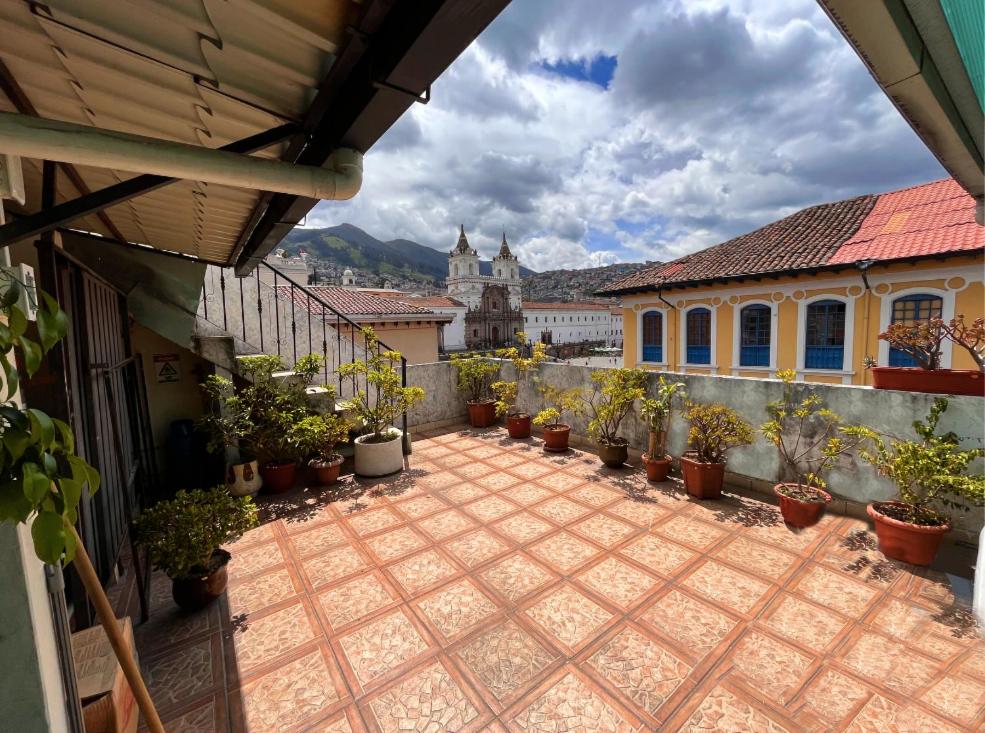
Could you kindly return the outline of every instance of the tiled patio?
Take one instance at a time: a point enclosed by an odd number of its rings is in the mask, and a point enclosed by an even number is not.
[[[967,607],[953,595],[947,575],[893,565],[879,554],[864,522],[831,515],[817,528],[797,533],[786,528],[774,506],[738,496],[707,503],[688,501],[678,483],[648,486],[640,471],[610,472],[591,454],[547,455],[534,443],[509,441],[504,432],[461,429],[418,438],[408,472],[374,482],[346,478],[331,494],[306,491],[263,503],[267,522],[234,545],[229,596],[205,613],[182,617],[171,603],[167,578],[155,577],[152,619],[136,631],[142,664],[169,731],[617,731],[980,731],[985,723],[985,652]]]

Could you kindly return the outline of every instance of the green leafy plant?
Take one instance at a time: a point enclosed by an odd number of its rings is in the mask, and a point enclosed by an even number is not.
[[[728,451],[736,447],[752,444],[754,437],[753,428],[736,411],[720,403],[707,404],[687,402],[685,406],[684,415],[690,424],[688,439],[690,448],[695,452],[695,460],[704,463],[725,463]]]
[[[860,456],[875,467],[879,473],[893,481],[898,489],[901,505],[895,518],[919,525],[939,526],[948,522],[947,515],[933,506],[935,502],[953,509],[968,511],[971,506],[985,506],[985,477],[980,470],[969,474],[967,469],[971,463],[985,454],[982,448],[961,450],[959,437],[953,432],[937,434],[939,420],[949,406],[946,398],[936,398],[925,421],[914,421],[913,426],[918,440],[891,438],[888,444],[884,436],[866,427],[855,427],[844,431],[866,441],[859,450]]]
[[[424,390],[419,387],[403,387],[400,374],[395,367],[402,359],[400,352],[379,349],[379,341],[372,328],[367,327],[362,330],[366,346],[367,359],[341,365],[338,369],[339,376],[346,378],[363,377],[369,389],[359,389],[350,402],[353,411],[362,421],[367,433],[372,435],[369,442],[384,442],[394,437],[389,428],[398,416],[426,398]]]
[[[306,455],[314,454],[318,460],[330,462],[343,458],[336,451],[336,446],[348,441],[349,427],[345,419],[339,415],[328,414],[326,415],[313,415],[303,419],[295,425],[296,440],[303,449]]]
[[[940,369],[942,354],[942,346],[947,337],[944,323],[939,317],[928,321],[916,323],[905,323],[901,322],[892,324],[884,332],[879,334],[878,338],[887,342],[890,346],[911,356],[922,369],[929,370],[935,370]]]
[[[533,424],[550,429],[556,429],[562,425],[561,420],[565,414],[577,415],[583,411],[583,398],[582,391],[578,388],[563,389],[552,385],[540,385],[538,389],[547,407],[536,414],[532,420]]]
[[[454,354],[452,358],[452,362],[457,371],[457,390],[465,396],[467,402],[474,404],[486,402],[491,398],[491,384],[500,371],[499,363],[485,356],[477,354]]]
[[[844,432],[852,427],[845,425],[839,415],[824,406],[821,398],[814,388],[799,387],[794,384],[796,373],[792,370],[779,370],[776,376],[784,382],[782,398],[769,403],[766,409],[770,419],[759,428],[767,439],[777,447],[785,473],[806,489],[802,494],[812,496],[811,489],[825,489],[826,483],[822,476],[840,457],[855,450],[863,440],[856,433]],[[807,392],[801,397],[797,396],[798,389]]]
[[[514,415],[514,409],[518,396],[519,386],[517,382],[513,381],[499,381],[492,383],[491,388],[496,400],[496,416]]]
[[[685,386],[684,382],[670,382],[662,375],[658,377],[657,393],[656,397],[645,397],[640,400],[640,416],[648,428],[648,439],[647,458],[652,461],[664,459],[667,454],[667,447],[666,442],[675,403],[681,404],[686,397]]]
[[[232,497],[222,486],[207,490],[178,491],[172,500],[160,502],[141,513],[135,520],[137,542],[145,547],[155,568],[162,570],[172,579],[206,576],[210,571],[210,561],[214,551],[224,544],[240,537],[244,533],[258,524],[257,510],[250,496]]]
[[[588,433],[601,444],[625,444],[625,439],[618,437],[618,431],[624,419],[632,412],[636,401],[644,398],[646,391],[646,371],[635,369],[620,368],[593,371],[591,375],[592,391],[585,404],[592,416],[588,426]]]
[[[497,357],[511,361],[517,378],[513,382],[499,381],[492,383],[491,388],[496,398],[496,412],[497,416],[510,415],[524,415],[524,411],[515,411],[520,387],[526,380],[530,372],[547,359],[546,345],[541,343],[530,343],[525,332],[518,332],[515,336],[517,345],[502,349],[497,352]],[[524,356],[525,350],[529,350],[529,356]]]
[[[23,310],[17,305],[24,285],[7,271],[1,281],[0,307],[3,317],[0,323],[0,501],[0,521],[19,523],[31,522],[31,531],[35,552],[42,561],[52,564],[73,559],[77,549],[77,536],[74,529],[79,503],[87,487],[90,497],[98,490],[100,481],[98,472],[76,453],[73,432],[66,423],[37,409],[22,407],[17,398],[21,377],[18,360],[29,377],[40,368],[43,358],[67,333],[68,319],[55,300],[42,290],[35,324],[36,338],[28,335],[29,323]]]

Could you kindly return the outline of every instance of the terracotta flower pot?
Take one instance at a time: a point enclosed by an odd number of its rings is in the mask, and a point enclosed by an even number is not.
[[[232,465],[227,466],[226,487],[230,494],[237,497],[249,495],[253,496],[257,494],[262,485],[262,479],[260,475],[257,460]]]
[[[941,394],[985,396],[985,373],[975,370],[954,370],[948,369],[928,370],[912,367],[871,367],[873,386],[878,389],[883,389]]]
[[[703,463],[687,457],[681,457],[681,465],[685,488],[690,495],[699,499],[717,499],[721,497],[724,480],[724,474],[725,464],[717,463]]]
[[[619,468],[623,466],[628,458],[628,442],[623,439],[617,439],[612,442],[599,442],[599,456],[605,466],[612,468]]]
[[[943,537],[951,528],[950,524],[928,526],[914,524],[896,519],[881,512],[880,508],[906,506],[898,502],[877,502],[868,505],[867,512],[874,521],[879,550],[888,558],[916,565],[925,566],[930,565],[935,558]]]
[[[806,528],[817,524],[823,514],[827,504],[832,498],[828,492],[812,487],[807,487],[799,484],[781,483],[774,486],[774,493],[778,496],[782,516],[788,525],[799,528]],[[791,489],[816,496],[816,500],[810,501],[783,493],[784,489]]]
[[[289,462],[270,462],[265,464],[260,467],[260,473],[263,480],[263,486],[270,493],[280,494],[289,491],[294,485],[296,473],[296,463],[287,461]]]
[[[330,459],[323,459],[319,458],[313,459],[308,464],[314,476],[315,481],[318,485],[325,486],[334,484],[338,479],[341,466],[344,461],[344,456],[336,454]]]
[[[563,452],[568,450],[570,431],[570,426],[564,425],[559,425],[551,427],[545,426],[543,430],[544,446],[544,451],[555,452]]]
[[[488,427],[494,424],[496,420],[495,406],[495,402],[490,400],[479,402],[471,402],[467,403],[470,426],[480,428]]]
[[[507,419],[507,427],[510,437],[514,439],[522,439],[529,438],[531,434],[531,417],[527,414],[517,414],[515,415],[509,415]]]
[[[209,565],[211,571],[203,575],[172,579],[172,596],[174,601],[182,609],[190,612],[200,610],[216,600],[224,591],[227,585],[227,565],[231,557],[227,551],[220,549],[215,549]]]
[[[646,470],[647,480],[653,482],[661,482],[667,480],[671,463],[669,455],[663,459],[649,459],[646,453],[642,453],[641,458]]]

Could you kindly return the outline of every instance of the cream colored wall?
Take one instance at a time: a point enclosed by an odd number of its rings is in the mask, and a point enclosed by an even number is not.
[[[380,340],[389,347],[398,351],[412,364],[429,363],[438,361],[438,327],[434,322],[422,321],[420,325],[412,321],[409,326],[403,323],[396,324],[389,322],[371,324]]]
[[[639,365],[648,369],[663,369],[698,374],[731,374],[760,377],[771,376],[779,369],[800,369],[798,376],[809,381],[865,385],[872,381],[863,364],[864,357],[870,355],[885,364],[885,353],[881,355],[878,335],[887,325],[892,301],[907,291],[926,289],[939,292],[945,299],[945,317],[962,313],[969,321],[981,316],[985,311],[985,286],[983,282],[983,255],[870,268],[869,277],[871,290],[866,290],[857,270],[784,277],[769,281],[728,283],[704,288],[668,290],[661,295],[675,307],[670,308],[654,293],[626,296],[623,301],[624,345],[624,365],[631,367],[638,364],[640,314],[648,310],[664,312],[666,337],[665,366]],[[849,307],[846,319],[851,321],[851,334],[846,343],[846,356],[850,361],[843,370],[822,371],[804,370],[798,359],[802,351],[801,310],[811,298],[838,295],[848,301]],[[771,303],[775,309],[774,331],[775,363],[772,370],[738,368],[735,350],[735,317],[743,303],[757,300]],[[689,367],[683,364],[680,340],[684,331],[684,310],[698,304],[710,306],[715,312],[714,358],[711,367]],[[946,347],[945,362],[955,369],[975,369],[974,361],[963,349]]]

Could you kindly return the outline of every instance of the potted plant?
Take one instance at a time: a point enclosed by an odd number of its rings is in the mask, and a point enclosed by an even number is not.
[[[177,605],[187,611],[200,610],[220,596],[227,585],[227,565],[232,555],[219,546],[238,538],[258,524],[256,507],[250,497],[233,497],[221,487],[209,490],[179,490],[172,500],[160,502],[141,513],[135,520],[135,529],[138,543],[146,548],[154,567],[164,571],[172,581],[172,596]]]
[[[337,481],[344,457],[335,450],[337,445],[348,441],[349,427],[347,421],[341,416],[334,414],[313,415],[303,419],[295,427],[295,432],[299,435],[298,442],[305,447],[308,454],[314,453],[308,464],[317,484],[324,486],[333,484]]]
[[[640,415],[648,429],[648,439],[647,450],[641,455],[649,481],[658,482],[666,480],[672,460],[667,452],[667,439],[675,400],[683,400],[686,396],[684,382],[668,382],[662,374],[658,379],[657,394],[655,398],[645,397],[640,402]]]
[[[515,381],[497,381],[490,386],[496,397],[495,410],[497,416],[506,416],[508,432],[511,438],[518,439],[529,438],[531,433],[531,417],[529,413],[515,409],[520,387],[531,370],[547,359],[546,345],[541,343],[529,344],[525,333],[521,332],[516,334],[518,345],[500,350],[497,355],[512,362],[515,372]],[[524,348],[529,348],[531,356],[523,357]]]
[[[478,354],[459,355],[452,355],[452,362],[458,373],[457,389],[465,396],[471,426],[480,428],[492,425],[496,419],[496,404],[491,395],[491,384],[500,369],[500,365],[486,356]]]
[[[893,348],[908,354],[918,363],[917,367],[870,366],[874,388],[937,393],[985,396],[985,319],[979,318],[970,325],[965,324],[964,316],[960,315],[948,322],[938,317],[919,323],[894,323],[878,336]],[[941,368],[943,345],[947,340],[969,351],[979,370],[958,370]]]
[[[967,470],[970,463],[985,454],[981,448],[962,450],[959,446],[959,438],[952,432],[937,434],[938,422],[948,406],[946,398],[936,398],[926,421],[916,421],[912,424],[918,440],[892,438],[888,446],[883,436],[868,428],[860,427],[845,431],[867,440],[858,451],[862,458],[895,483],[899,494],[895,500],[874,502],[867,507],[868,514],[874,521],[880,551],[889,558],[923,566],[933,562],[942,539],[951,527],[950,518],[939,506],[968,511],[971,506],[985,506],[985,476],[979,471],[968,474]]]
[[[582,408],[582,397],[581,390],[577,388],[562,389],[553,385],[543,385],[538,388],[547,407],[539,412],[532,420],[533,424],[543,427],[544,450],[551,452],[563,452],[569,449],[570,425],[560,422],[565,413],[578,414]]]
[[[708,404],[687,402],[684,414],[690,425],[688,439],[691,453],[680,458],[685,487],[689,494],[700,499],[715,499],[720,498],[724,481],[724,471],[728,451],[736,447],[752,444],[754,436],[751,426],[732,409],[720,403]]]
[[[855,449],[861,440],[857,435],[843,432],[850,429],[835,412],[825,408],[815,389],[793,385],[796,374],[793,370],[780,370],[776,376],[784,382],[782,398],[766,405],[770,420],[761,426],[761,432],[777,447],[781,460],[781,475],[789,481],[775,484],[774,491],[779,498],[781,513],[787,525],[799,528],[811,527],[818,522],[831,498],[821,475],[843,455]],[[797,397],[797,389],[807,391],[803,397]]]
[[[207,447],[210,453],[223,452],[228,456],[235,455],[238,457],[226,463],[225,486],[233,496],[256,496],[262,484],[258,463],[249,441],[253,429],[250,420],[250,411],[242,396],[237,393],[231,380],[218,375],[209,375],[201,386],[211,402],[211,410],[196,422],[209,436]]]
[[[371,477],[387,475],[403,469],[402,431],[392,426],[396,418],[411,407],[424,399],[425,395],[423,388],[402,386],[401,375],[395,367],[402,359],[400,352],[382,349],[372,328],[363,328],[367,359],[341,365],[337,370],[342,378],[361,377],[368,388],[359,390],[350,401],[351,410],[362,423],[365,433],[354,441],[354,461],[356,475]]]
[[[593,390],[591,395],[585,402],[592,416],[588,426],[588,432],[598,442],[600,459],[607,467],[618,468],[625,464],[628,457],[628,441],[617,433],[623,421],[633,409],[635,402],[645,396],[646,382],[646,373],[638,369],[619,368],[593,371],[591,375]]]

